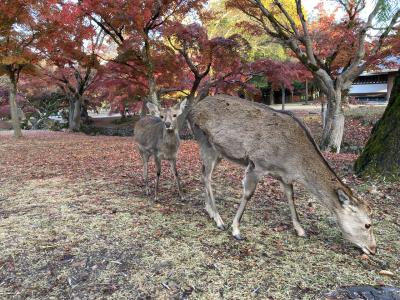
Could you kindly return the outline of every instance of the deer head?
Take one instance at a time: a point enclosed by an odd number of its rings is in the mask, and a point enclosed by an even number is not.
[[[178,103],[172,107],[168,108],[160,108],[156,105],[152,103],[148,102],[147,106],[151,114],[155,116],[160,118],[163,123],[164,126],[167,131],[174,131],[178,126],[177,127],[178,121],[177,123],[178,118],[183,112],[186,105],[186,99],[179,103]]]
[[[370,217],[371,211],[370,207],[365,204],[359,199],[351,195],[349,195],[341,189],[339,189],[335,192],[341,206],[335,210],[335,212],[339,226],[345,238],[356,245],[363,250],[364,253],[369,254],[376,254],[376,243],[372,228]]]

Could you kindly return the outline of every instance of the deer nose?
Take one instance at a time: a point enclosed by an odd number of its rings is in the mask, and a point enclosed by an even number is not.
[[[170,122],[165,122],[165,124],[166,128],[170,128],[171,124]]]
[[[370,246],[369,249],[371,254],[374,255],[377,253],[377,249],[376,245],[372,245],[374,246]]]

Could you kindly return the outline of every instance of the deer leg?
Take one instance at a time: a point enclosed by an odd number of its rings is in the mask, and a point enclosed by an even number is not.
[[[225,225],[222,219],[219,214],[216,206],[211,184],[212,178],[212,173],[218,161],[218,156],[217,152],[210,147],[202,147],[201,152],[203,162],[202,171],[202,179],[205,185],[206,199],[205,208],[211,218],[213,218],[216,223],[218,228],[222,230],[225,230]]]
[[[159,181],[161,173],[161,160],[155,155],[156,172],[157,172],[156,182],[155,186],[154,201],[157,201],[158,199],[158,193]]]
[[[241,219],[247,203],[251,198],[254,193],[260,178],[260,174],[255,170],[255,166],[253,162],[251,162],[246,169],[244,178],[242,182],[243,186],[243,194],[242,199],[233,221],[232,226],[232,234],[234,238],[238,240],[242,240],[243,238],[240,233],[239,224]]]
[[[294,229],[296,230],[297,235],[303,237],[305,236],[305,232],[301,225],[300,224],[297,212],[295,206],[293,195],[293,186],[292,184],[288,184],[282,181],[281,182],[281,186],[289,203],[289,205],[291,213],[291,217]]]
[[[145,192],[147,196],[150,195],[150,189],[148,185],[148,166],[149,154],[146,153],[146,152],[139,150],[141,156],[143,161],[143,176],[145,184]]]
[[[180,183],[179,177],[176,165],[176,161],[175,159],[170,161],[171,169],[171,171],[175,179],[178,189],[178,190],[181,200],[184,200],[184,197]]]

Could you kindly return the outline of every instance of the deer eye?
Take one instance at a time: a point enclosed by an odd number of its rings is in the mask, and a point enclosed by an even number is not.
[[[365,224],[365,228],[368,229],[371,227],[371,224]]]
[[[174,119],[177,115],[175,114],[173,114]]]
[[[165,117],[161,115],[160,118],[163,119]]]

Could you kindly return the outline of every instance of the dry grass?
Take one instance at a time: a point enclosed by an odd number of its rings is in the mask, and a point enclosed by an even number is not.
[[[400,284],[400,212],[398,208],[400,187],[382,182],[376,183],[378,192],[373,194],[367,192],[371,184],[359,181],[346,171],[354,156],[347,161],[333,156],[332,164],[362,196],[369,198],[375,207],[376,232],[380,248],[378,256],[364,259],[359,251],[343,240],[326,212],[299,187],[296,188],[300,215],[309,235],[304,239],[296,237],[290,223],[289,211],[276,182],[268,177],[261,183],[243,218],[241,229],[247,240],[239,242],[230,237],[229,232],[218,231],[203,209],[203,190],[199,179],[200,167],[197,145],[192,141],[184,141],[181,149],[179,166],[188,200],[180,203],[171,176],[165,171],[162,177],[160,202],[154,203],[144,196],[140,161],[131,138],[91,137],[79,134],[31,132],[17,142],[4,132],[0,134],[0,299],[249,299],[316,299],[325,291],[350,284]],[[240,178],[243,170],[224,162],[218,169],[215,186],[220,213],[227,223],[232,220],[241,191]],[[394,277],[385,277],[378,274],[384,268],[396,273]]]

